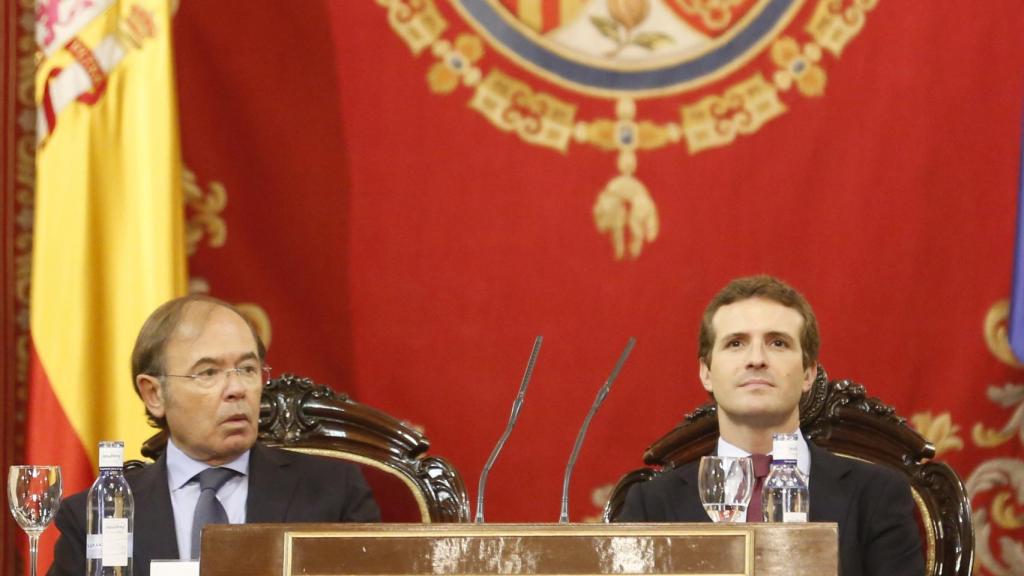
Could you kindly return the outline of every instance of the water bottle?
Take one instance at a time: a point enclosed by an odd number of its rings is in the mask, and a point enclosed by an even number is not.
[[[767,522],[807,522],[809,506],[809,495],[807,478],[797,467],[798,444],[801,440],[797,433],[787,434],[775,433],[773,437],[773,448],[771,469],[764,482],[762,497],[762,504]]]
[[[87,538],[86,555],[88,576],[132,576],[132,547],[134,500],[129,486],[123,474],[124,443],[120,441],[100,441],[99,446],[99,466],[100,474],[89,490],[87,501]]]

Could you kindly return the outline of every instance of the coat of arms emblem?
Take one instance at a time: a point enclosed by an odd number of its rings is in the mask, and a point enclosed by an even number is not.
[[[657,208],[639,170],[639,153],[669,146],[681,146],[691,155],[729,145],[739,137],[751,135],[789,109],[788,102],[797,98],[823,96],[827,81],[826,65],[840,57],[847,44],[860,32],[878,0],[452,0],[453,10],[443,13],[432,0],[377,0],[387,8],[389,23],[416,55],[429,51],[436,59],[426,74],[432,92],[455,95],[460,86],[472,91],[468,104],[498,128],[514,134],[523,142],[568,154],[573,147],[590,146],[616,155],[616,172],[593,201],[593,218],[597,232],[609,235],[615,259],[638,258],[644,246],[658,238],[659,224]],[[608,116],[580,115],[578,102],[537,88],[547,81],[581,98],[607,100]],[[671,103],[672,117],[646,116],[640,111],[645,102]],[[488,49],[504,54],[517,68],[489,64],[485,56]]]

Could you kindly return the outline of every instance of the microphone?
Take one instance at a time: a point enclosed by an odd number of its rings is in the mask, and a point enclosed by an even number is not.
[[[561,511],[558,523],[568,523],[568,495],[571,475],[580,451],[583,440],[593,417],[608,394],[613,383],[636,343],[636,337],[631,337],[608,378],[598,393],[580,429],[566,468],[563,484],[561,500]]]
[[[509,420],[503,433],[482,470],[479,481],[476,508],[475,523],[484,523],[484,495],[487,476],[497,457],[507,441],[517,420],[541,345],[543,340],[542,336],[537,336],[516,398],[513,404]]]

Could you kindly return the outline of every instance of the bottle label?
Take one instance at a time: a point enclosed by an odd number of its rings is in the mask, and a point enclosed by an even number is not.
[[[128,518],[103,518],[102,523],[102,529],[101,540],[102,552],[101,556],[103,565],[107,567],[127,566],[129,554],[129,545]]]
[[[99,469],[109,469],[111,468],[118,469],[123,468],[123,446],[101,446],[99,452]]]
[[[86,541],[86,560],[102,559],[102,534],[88,534]]]
[[[783,522],[790,523],[790,522],[797,523],[807,523],[807,513],[803,512],[783,512]]]

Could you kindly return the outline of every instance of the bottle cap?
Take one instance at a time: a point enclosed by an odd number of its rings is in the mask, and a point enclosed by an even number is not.
[[[124,441],[101,441],[99,444],[99,467],[101,470],[106,469],[119,469],[123,468],[124,456]]]
[[[789,434],[783,434],[777,433],[773,435],[773,443],[772,462],[783,462],[796,463],[798,455],[798,449],[799,435],[795,433]]]

